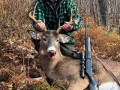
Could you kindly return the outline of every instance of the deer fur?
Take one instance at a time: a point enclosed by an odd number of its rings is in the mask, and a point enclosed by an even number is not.
[[[65,35],[57,33],[55,30],[50,30],[42,32],[32,31],[33,30],[29,31],[28,32],[32,39],[40,40],[40,44],[39,55],[40,62],[42,69],[47,76],[48,77],[52,79],[53,79],[56,84],[61,86],[67,89],[68,90],[85,90],[85,88],[87,88],[89,84],[89,79],[87,77],[83,79],[83,78],[80,77],[80,67],[81,69],[80,62],[82,60],[76,59],[72,59],[74,58],[64,56],[61,54],[59,42],[66,43],[71,39],[72,39],[72,37]],[[120,90],[120,88],[113,79],[107,72],[101,64],[97,59],[93,59],[93,63],[94,77],[99,84],[99,90]],[[112,70],[116,73],[115,74],[119,81],[120,81],[120,71],[117,67],[118,66],[120,66],[120,64],[118,63],[114,66],[117,68],[113,68],[116,70],[110,69]],[[52,51],[50,54],[49,51]]]

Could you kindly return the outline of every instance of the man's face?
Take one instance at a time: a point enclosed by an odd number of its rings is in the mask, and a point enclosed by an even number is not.
[[[54,2],[58,0],[49,0],[54,3]]]

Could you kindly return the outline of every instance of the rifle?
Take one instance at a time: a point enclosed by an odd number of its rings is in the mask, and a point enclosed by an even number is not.
[[[89,89],[90,90],[98,90],[98,86],[97,88],[98,84],[94,78],[93,76],[93,72],[91,71],[93,71],[92,67],[92,63],[91,52],[91,45],[90,38],[87,34],[87,27],[88,27],[86,24],[85,29],[85,35],[86,33],[85,38],[85,56],[83,52],[82,54],[81,65],[81,73],[80,74],[82,78],[86,78],[85,77],[86,74],[88,78],[90,83],[88,87]]]

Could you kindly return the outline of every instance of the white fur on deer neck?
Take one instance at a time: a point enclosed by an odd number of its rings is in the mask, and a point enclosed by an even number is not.
[[[120,88],[116,82],[108,82],[106,83],[105,83],[99,86],[99,90],[120,90]]]

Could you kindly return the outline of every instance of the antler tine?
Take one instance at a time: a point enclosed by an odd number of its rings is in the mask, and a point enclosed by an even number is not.
[[[57,30],[58,34],[62,29],[62,26],[59,26]]]
[[[38,22],[32,15],[32,14],[31,10],[33,10],[32,8],[29,12],[28,15],[29,18],[36,23],[38,23]]]
[[[57,30],[58,34],[62,29],[62,26],[60,26],[60,19],[58,22],[58,26],[59,26]],[[70,7],[70,24],[72,22],[73,24],[72,19],[72,9]]]
[[[70,8],[70,20],[69,24],[72,25],[78,25],[77,20],[76,22],[77,16],[77,8],[76,6],[75,16],[73,20],[72,17],[72,8]]]
[[[58,33],[62,30],[62,26],[60,26],[60,19],[58,22],[58,27],[57,31]]]
[[[77,21],[75,20],[77,20],[77,16],[78,8],[76,7],[75,15],[74,20],[73,20],[75,25],[78,25]]]
[[[35,10],[38,4],[38,2],[37,2],[34,8],[30,9],[28,13],[28,17],[33,21],[36,23],[38,23],[38,19],[37,21],[34,17]],[[32,15],[32,11],[34,9],[33,13]]]
[[[72,22],[72,9],[70,7],[70,22]]]
[[[77,8],[76,6],[75,16],[73,20],[72,19],[72,8],[70,8],[70,20],[69,24],[72,25],[78,25],[77,20],[76,22],[77,16]],[[58,26],[59,26],[57,30],[58,34],[62,29],[62,26],[60,26],[60,21],[59,19]]]
[[[34,8],[30,9],[28,13],[28,17],[33,21],[36,23],[40,22],[34,18],[34,14],[37,6],[38,4],[38,2],[37,2]],[[47,30],[45,26],[44,32],[45,31]],[[33,13],[32,15],[32,10],[34,10]],[[45,24],[45,21],[44,22]]]

